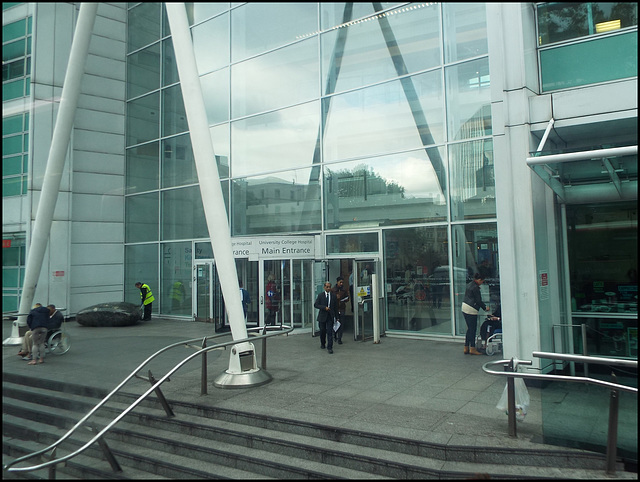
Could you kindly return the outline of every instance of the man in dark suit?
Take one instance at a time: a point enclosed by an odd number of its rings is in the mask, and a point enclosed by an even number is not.
[[[333,354],[333,325],[337,310],[337,304],[338,302],[335,294],[332,290],[332,286],[330,282],[324,282],[324,291],[319,294],[313,306],[319,310],[317,318],[319,325],[320,333],[321,349],[325,349],[325,340],[327,340],[327,344],[326,346],[329,354]]]

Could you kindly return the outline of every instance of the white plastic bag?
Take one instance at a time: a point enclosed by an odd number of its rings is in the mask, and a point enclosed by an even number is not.
[[[522,378],[514,378],[514,390],[516,413],[516,420],[521,422],[525,419],[530,403],[530,397],[524,381]],[[498,409],[508,415],[508,384],[506,384],[501,397],[496,407]]]
[[[336,319],[334,319],[333,329],[335,333],[336,332],[337,332],[340,327],[341,323]]]

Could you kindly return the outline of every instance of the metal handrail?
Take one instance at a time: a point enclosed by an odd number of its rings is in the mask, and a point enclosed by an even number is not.
[[[517,372],[518,365],[532,365],[532,361],[520,360],[513,358],[509,360],[502,360],[486,363],[481,367],[485,372],[494,375],[507,376],[508,403],[507,407],[509,430],[509,435],[515,437],[516,433],[514,378],[521,378],[584,383],[602,386],[610,389],[609,423],[608,428],[606,459],[606,472],[610,475],[615,474],[615,467],[617,443],[618,403],[618,391],[624,391],[637,394],[638,388],[588,377],[582,377],[546,374],[525,373]],[[535,357],[596,364],[603,364],[613,366],[620,366],[637,369],[637,361],[617,359],[613,358],[595,357],[535,351],[531,353]],[[503,365],[503,371],[494,371],[489,369],[490,365]]]
[[[503,371],[494,371],[487,368],[492,365],[501,365],[506,366],[515,361],[520,364],[532,364],[521,360],[514,359],[508,360],[502,360],[485,363],[482,368],[485,372],[493,375],[497,375],[520,378],[586,383],[603,386],[608,388],[635,393],[639,392],[637,388],[588,377],[578,377],[562,375],[541,374]],[[546,352],[533,352],[532,356],[542,358],[550,358],[569,361],[586,362],[590,363],[623,366],[630,368],[637,368],[637,361],[593,357],[552,353]]]
[[[264,334],[218,344],[203,348],[190,355],[179,363],[151,386],[147,391],[136,400],[118,416],[84,445],[75,451],[65,456],[42,463],[38,465],[27,467],[13,467],[15,464],[54,449],[74,432],[127,383],[131,379],[137,375],[138,371],[154,358],[164,352],[174,347],[188,345],[197,341],[211,339],[229,335],[229,333],[214,335],[208,337],[191,339],[169,345],[159,350],[144,361],[99,403],[91,410],[64,435],[57,441],[45,448],[19,458],[3,466],[3,470],[11,472],[27,472],[55,465],[70,459],[83,452],[90,446],[104,435],[118,422],[181,367],[197,356],[212,350],[257,339],[265,339],[272,336],[277,336],[289,333],[294,330],[294,326],[280,325],[285,330],[280,330],[276,333],[266,333],[267,329],[259,328],[247,328],[247,332],[263,330]]]

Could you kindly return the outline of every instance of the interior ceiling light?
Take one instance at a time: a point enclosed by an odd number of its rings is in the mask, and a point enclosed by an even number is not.
[[[621,20],[617,19],[619,20],[614,20],[606,22],[603,22],[596,24],[596,31],[597,33],[601,33],[609,31],[618,30],[621,28]]]

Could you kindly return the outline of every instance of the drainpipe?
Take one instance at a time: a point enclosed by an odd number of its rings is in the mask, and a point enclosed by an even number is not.
[[[72,44],[60,102],[49,153],[39,202],[32,230],[25,271],[25,278],[20,302],[18,318],[13,324],[11,337],[4,341],[3,345],[15,345],[21,343],[20,328],[26,326],[26,315],[32,308],[37,282],[40,275],[48,241],[63,170],[79,97],[81,83],[96,15],[98,3],[82,3],[80,9]]]
[[[184,3],[165,3],[173,44],[183,98],[206,220],[214,254],[215,266],[218,272],[221,288],[229,318],[232,336],[236,340],[248,338],[241,300],[236,267],[232,248],[230,230],[216,163],[194,51]],[[257,367],[254,345],[249,342],[243,342],[232,346],[230,358],[229,369],[214,381],[215,386],[233,388],[259,385],[271,380],[270,375]]]

